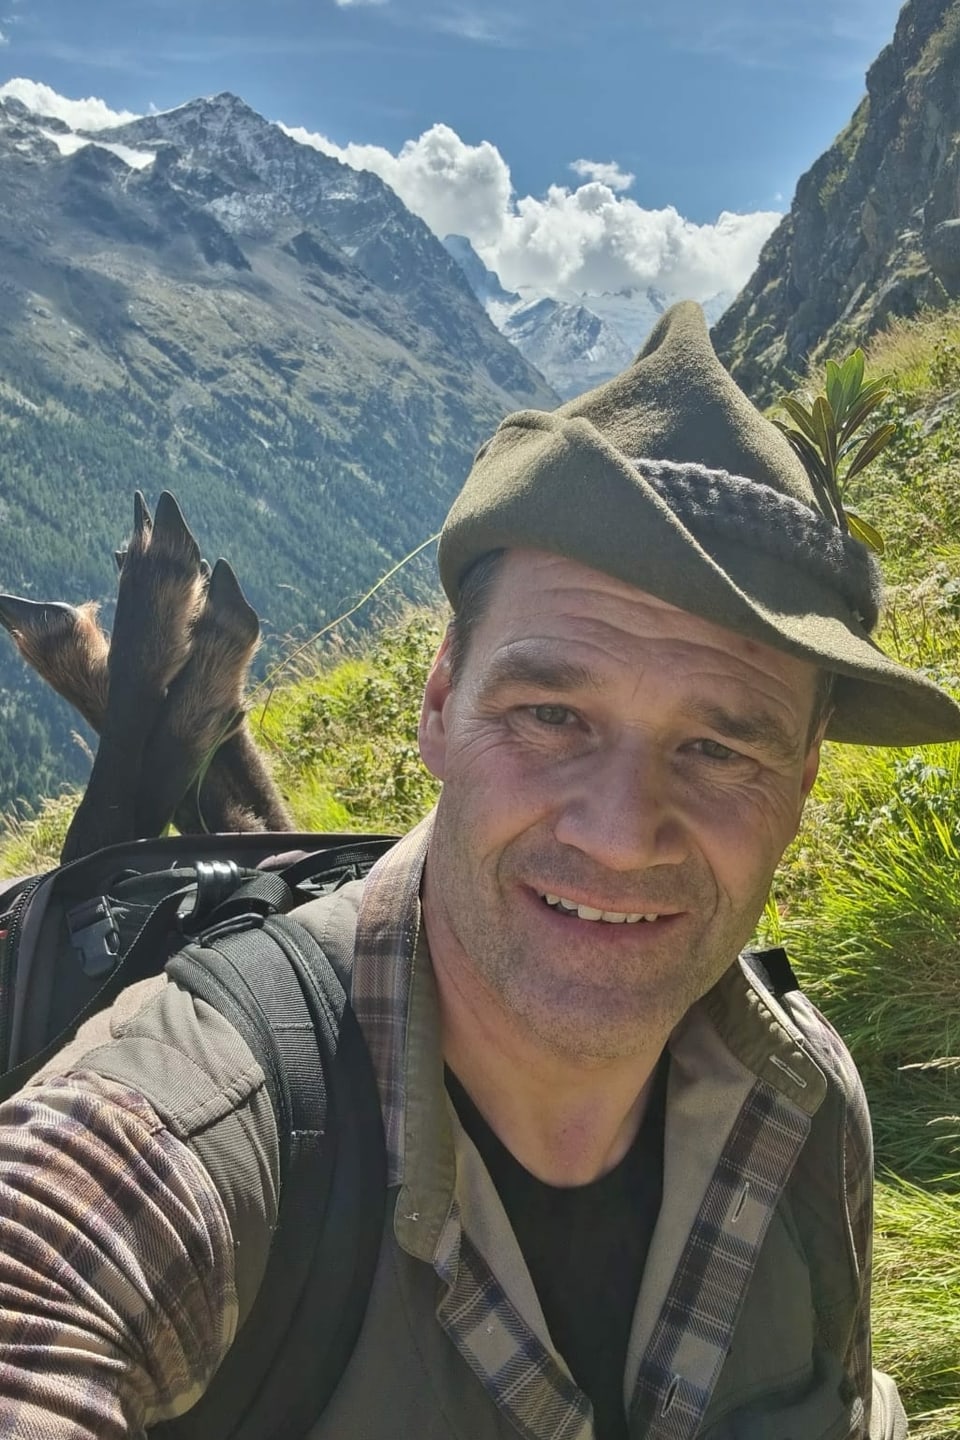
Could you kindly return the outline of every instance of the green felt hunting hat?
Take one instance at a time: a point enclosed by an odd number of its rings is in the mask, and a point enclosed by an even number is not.
[[[960,705],[930,681],[886,656],[871,637],[879,616],[881,580],[873,554],[821,513],[804,467],[780,432],[758,412],[717,360],[700,306],[686,301],[664,314],[635,363],[620,376],[551,412],[521,411],[506,418],[478,456],[442,530],[439,551],[440,576],[455,610],[463,577],[481,555],[504,548],[533,548],[567,556],[697,615],[827,668],[837,676],[828,738],[855,743],[904,745],[960,739]]]

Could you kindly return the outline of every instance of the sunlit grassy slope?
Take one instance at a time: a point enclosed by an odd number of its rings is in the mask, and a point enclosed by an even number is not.
[[[762,939],[785,943],[806,988],[849,1040],[865,1078],[874,1113],[878,1174],[874,1326],[877,1363],[896,1374],[912,1417],[912,1433],[927,1440],[960,1438],[960,745],[897,753],[829,746],[802,833],[790,851],[764,921]],[[425,812],[435,792],[416,755],[416,717],[423,678],[443,623],[440,616],[416,611],[383,628],[366,650],[317,660],[255,700],[252,718],[303,827],[401,830]],[[960,315],[959,310],[900,325],[872,344],[868,367],[896,382],[890,411],[900,422],[896,443],[866,474],[854,505],[885,535],[891,589],[882,638],[888,648],[960,694]],[[73,801],[58,796],[34,822],[12,826],[0,854],[5,873],[28,873],[53,862]]]

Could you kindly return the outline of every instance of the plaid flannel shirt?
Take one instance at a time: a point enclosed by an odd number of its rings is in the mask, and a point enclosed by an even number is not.
[[[53,1440],[114,1440],[185,1409],[200,1394],[235,1333],[237,1306],[232,1237],[223,1201],[190,1149],[168,1132],[144,1097],[103,1079],[82,1064],[24,1091],[0,1113],[0,1435]],[[691,1440],[702,1424],[767,1227],[830,1081],[846,1095],[843,1167],[850,1241],[863,1284],[859,1321],[845,1362],[863,1407],[855,1434],[868,1432],[870,1396],[869,1284],[872,1154],[862,1091],[844,1046],[809,1006],[790,1016],[735,965],[683,1021],[672,1037],[662,1206],[638,1300],[624,1380],[632,1433],[648,1440]],[[381,1091],[391,1184],[398,1187],[394,1226],[397,1243],[433,1268],[441,1281],[437,1320],[519,1434],[530,1440],[593,1440],[592,1408],[554,1349],[528,1273],[489,1177],[443,1090],[437,999],[419,915],[419,883],[430,832],[429,819],[379,862],[364,886],[358,923],[352,1000],[370,1048]]]

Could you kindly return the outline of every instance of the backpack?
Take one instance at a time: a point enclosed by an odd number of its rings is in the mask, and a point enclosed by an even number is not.
[[[220,1010],[242,1035],[263,1070],[277,1125],[280,1154],[280,1203],[267,1267],[253,1307],[210,1386],[191,1412],[150,1430],[160,1440],[298,1440],[325,1407],[348,1361],[361,1327],[380,1246],[386,1190],[385,1147],[378,1090],[366,1044],[349,1004],[350,974],[337,973],[311,934],[285,911],[364,875],[394,837],[255,833],[177,836],[114,845],[30,880],[11,882],[0,894],[0,1101],[9,1097],[70,1039],[84,1020],[109,1006],[124,987],[165,970],[177,983]]]

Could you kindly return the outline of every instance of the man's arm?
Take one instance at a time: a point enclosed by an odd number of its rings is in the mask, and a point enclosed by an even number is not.
[[[48,1078],[0,1108],[0,1435],[53,1440],[103,1440],[140,1435],[147,1424],[183,1411],[198,1398],[232,1339],[238,1317],[231,1234],[223,1202],[194,1154],[166,1128],[153,1108],[135,1091],[82,1071],[64,1079]]]
[[[844,1107],[842,1176],[844,1205],[858,1281],[858,1295],[844,1357],[844,1368],[864,1406],[865,1419],[864,1440],[906,1440],[907,1419],[893,1378],[872,1368],[871,1309],[874,1167],[872,1128],[864,1088],[852,1058],[840,1035],[803,993],[795,992],[789,996],[791,1016],[799,1025],[818,1060],[826,1066],[843,1097]]]
[[[199,1398],[253,1303],[265,1265],[278,1209],[279,1160],[276,1130],[262,1072],[239,1035],[216,1010],[159,976],[124,991],[111,1010],[94,1017],[27,1088],[0,1109],[0,1435],[55,1440],[102,1440],[141,1435],[145,1426],[182,1412]]]

